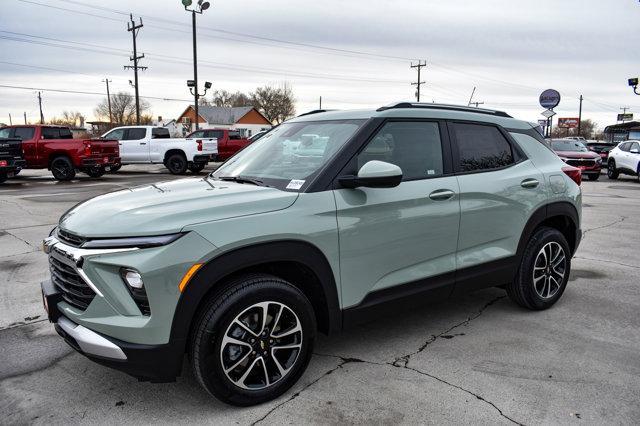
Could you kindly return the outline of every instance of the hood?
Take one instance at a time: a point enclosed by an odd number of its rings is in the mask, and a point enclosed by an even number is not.
[[[59,223],[60,229],[85,237],[116,237],[157,235],[178,232],[186,225],[235,217],[258,214],[287,208],[295,202],[298,194],[267,187],[231,182],[216,181],[205,178],[191,178],[153,184],[118,191],[93,198],[73,208],[63,215]]]
[[[566,151],[555,151],[558,156],[566,158],[582,158],[591,159],[600,158],[600,157],[597,153],[590,151],[586,152]]]

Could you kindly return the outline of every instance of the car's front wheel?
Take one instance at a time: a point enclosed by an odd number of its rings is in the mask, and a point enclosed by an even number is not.
[[[588,179],[591,181],[597,181],[599,179],[600,175],[599,173],[597,174],[590,174],[588,175]]]
[[[294,385],[306,369],[312,353],[316,330],[316,324],[312,306],[304,294],[290,283],[273,276],[260,274],[245,276],[231,282],[225,291],[210,300],[197,318],[191,341],[190,355],[195,376],[206,390],[221,401],[238,406],[247,406],[262,403],[276,398]]]
[[[72,180],[75,176],[76,172],[74,167],[71,161],[66,156],[62,156],[54,159],[51,164],[50,168],[53,175],[56,180],[61,181],[67,181]]]
[[[547,309],[557,302],[565,290],[569,278],[571,263],[571,251],[564,235],[556,229],[548,227],[541,227],[534,232],[524,251],[516,278],[506,286],[507,293],[511,300],[528,309],[535,310]]]
[[[619,177],[619,173],[616,168],[616,164],[614,159],[610,159],[608,163],[607,171],[607,175],[609,179],[614,180],[618,178]]]

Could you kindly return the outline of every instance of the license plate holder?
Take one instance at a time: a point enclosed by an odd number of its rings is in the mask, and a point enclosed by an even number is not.
[[[51,281],[52,280],[49,280],[41,282],[41,288],[43,304],[46,313],[50,322],[55,323],[60,316],[60,313],[56,305],[62,300],[62,295],[56,288]]]

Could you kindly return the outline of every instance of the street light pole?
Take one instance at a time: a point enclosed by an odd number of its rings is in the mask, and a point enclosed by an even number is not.
[[[196,132],[199,128],[199,123],[198,116],[199,118],[198,103],[199,96],[198,93],[198,88],[197,65],[197,53],[196,30],[196,13],[194,9],[192,12],[192,24],[193,46],[193,53],[194,73],[195,91],[194,89],[195,127]]]
[[[197,51],[196,28],[196,14],[201,14],[210,7],[210,3],[202,0],[198,0],[196,8],[190,9],[188,8],[193,4],[192,0],[182,0],[182,3],[186,11],[192,12],[192,28],[193,50],[194,80],[193,81],[194,85],[189,87],[195,88],[192,92],[194,96],[195,124],[195,130],[199,130],[199,120],[198,122],[199,114],[198,101],[200,96],[198,92],[197,60]]]

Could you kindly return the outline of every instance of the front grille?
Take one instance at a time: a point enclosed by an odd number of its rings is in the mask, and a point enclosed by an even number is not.
[[[72,306],[84,311],[92,301],[96,294],[87,284],[73,267],[57,259],[50,255],[49,258],[51,277],[52,282],[60,292],[65,302]]]
[[[60,241],[71,246],[75,247],[79,247],[87,240],[69,232],[58,229],[57,232],[57,236]]]
[[[571,166],[575,166],[577,167],[582,166],[586,166],[590,167],[595,165],[595,160],[591,159],[569,159],[565,162]]]

